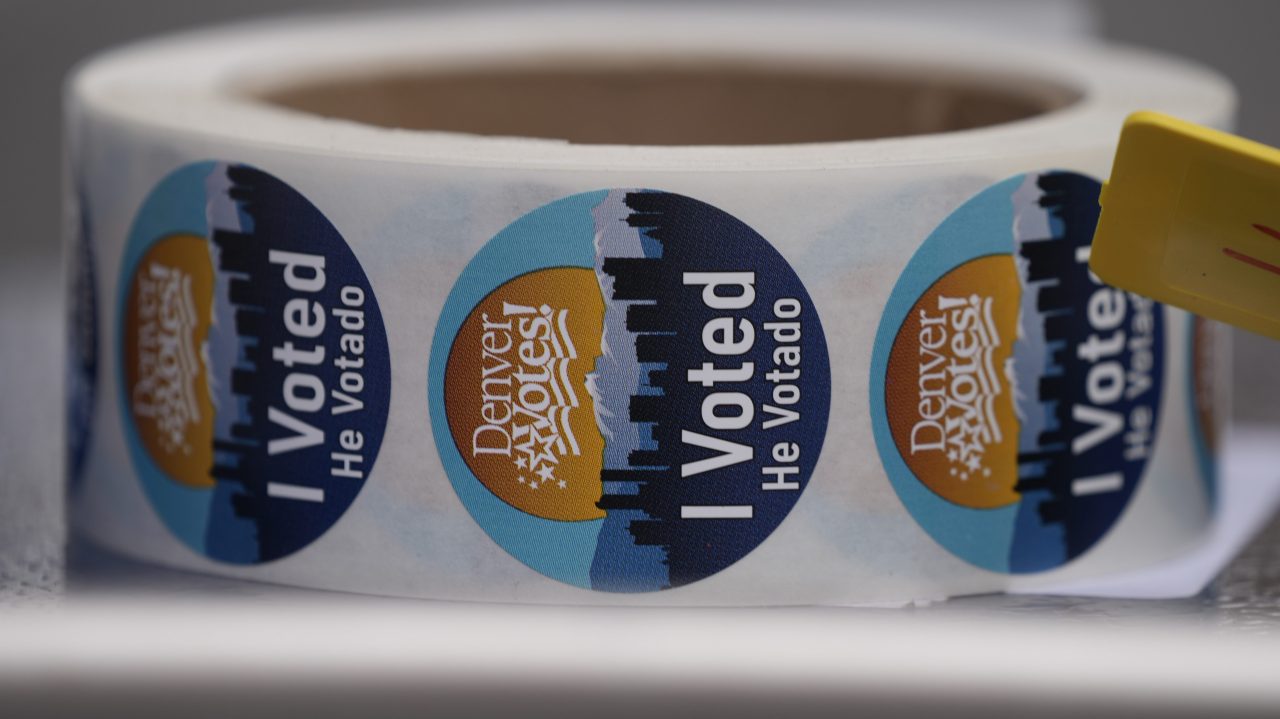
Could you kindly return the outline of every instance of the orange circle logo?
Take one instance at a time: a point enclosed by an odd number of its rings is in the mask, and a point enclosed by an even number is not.
[[[527,273],[501,285],[474,308],[461,327],[449,355],[446,373],[445,400],[454,442],[471,471],[493,493],[507,503],[531,515],[562,521],[588,520],[605,516],[596,505],[602,494],[601,474],[605,444],[594,415],[593,382],[588,378],[600,353],[605,307],[594,272],[585,268],[552,268]]]

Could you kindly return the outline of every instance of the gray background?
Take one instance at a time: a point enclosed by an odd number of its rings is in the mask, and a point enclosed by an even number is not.
[[[9,171],[0,174],[0,193],[5,221],[0,240],[0,278],[41,277],[56,282],[60,228],[60,95],[62,79],[75,62],[100,49],[146,35],[217,22],[298,11],[348,9],[400,3],[337,0],[0,0],[0,97],[5,98],[0,121],[0,143]],[[1194,58],[1224,73],[1235,82],[1242,100],[1238,129],[1243,135],[1272,144],[1280,144],[1280,96],[1274,79],[1280,51],[1274,32],[1280,25],[1280,3],[1263,1],[1199,0],[1098,0],[1092,3],[1063,0],[1052,14],[1071,32],[1092,28],[1106,38],[1155,48]],[[1280,343],[1238,332],[1235,368],[1238,419],[1280,420],[1280,383],[1272,379],[1271,368],[1280,365]],[[957,3],[828,2],[824,5],[866,5],[908,12],[957,14]],[[1031,14],[1029,3],[985,1],[972,13],[980,21],[998,22],[1006,16]],[[15,292],[0,294],[8,306],[0,337],[5,343],[20,342],[12,318],[22,310],[13,304],[32,301]],[[22,361],[22,349],[11,347],[0,358]],[[59,393],[50,390],[34,401],[53,400]],[[737,6],[721,3],[728,14]]]
[[[0,206],[5,221],[0,236],[0,611],[18,598],[56,598],[62,585],[61,471],[56,449],[61,419],[58,253],[60,229],[60,80],[76,60],[101,48],[156,32],[301,8],[348,8],[361,4],[346,0],[0,0],[0,146],[10,169],[0,175]],[[842,692],[771,695],[731,685],[731,695],[688,683],[653,688],[652,683],[548,685],[521,684],[490,673],[462,682],[441,666],[378,663],[378,678],[361,666],[311,682],[284,665],[252,681],[231,673],[209,675],[198,643],[182,645],[200,667],[200,681],[150,683],[146,677],[170,677],[167,656],[154,650],[138,612],[97,616],[128,627],[130,641],[118,644],[154,662],[155,674],[115,673],[81,658],[106,657],[91,630],[64,641],[63,670],[37,682],[0,675],[0,705],[19,717],[35,709],[107,716],[277,716],[304,708],[308,716],[343,716],[377,711],[407,716],[521,712],[522,716],[577,716],[608,701],[611,713],[651,717],[657,710],[773,717],[782,712],[829,716],[869,715],[982,717],[1015,712],[1040,716],[1233,715],[1255,708],[1273,716],[1275,707],[1245,706],[1224,690],[1205,693],[1198,702],[1173,706],[1161,691],[1134,693],[1149,685],[1105,682],[1076,689],[1089,673],[1091,654],[1043,654],[1039,657],[1070,690],[1029,698],[1014,682],[1009,694],[938,690],[909,681],[870,688],[852,674]],[[1048,618],[1071,622],[1072,647],[1096,647],[1092,636],[1133,657],[1135,644],[1158,638],[1135,630],[1157,619],[1185,620],[1161,630],[1156,650],[1196,660],[1209,673],[1218,657],[1228,673],[1242,646],[1238,635],[1214,642],[1198,628],[1221,627],[1275,635],[1280,611],[1280,531],[1275,524],[1200,597],[1159,603],[1053,597],[981,597],[911,610],[939,612],[949,622],[998,614],[1008,625],[975,625],[972,642],[1002,641],[1015,653],[1031,656]],[[1273,41],[1280,5],[1266,2],[1113,0],[1059,16],[1062,26],[1089,24],[1105,36],[1197,58],[1230,76],[1242,93],[1241,132],[1280,145],[1280,99],[1271,76],[1280,52]],[[301,590],[273,590],[224,579],[150,569],[99,556],[82,568],[76,589],[132,592],[171,605],[257,599],[259,607],[305,609]],[[1280,384],[1269,375],[1280,364],[1280,343],[1242,335],[1237,344],[1238,416],[1249,420],[1280,419]],[[858,638],[887,621],[903,623],[879,636],[909,643],[958,637],[954,631],[932,635],[924,615],[798,614],[802,628],[818,620],[825,634]],[[332,626],[368,631],[359,621],[397,602],[333,595],[336,601],[371,602]],[[439,611],[492,613],[453,603],[413,614],[428,619]],[[0,613],[14,623],[51,616],[64,627],[67,615]],[[419,637],[395,623],[388,648]],[[1134,663],[1134,676],[1167,671],[1157,663]],[[1160,675],[1168,684],[1189,672]],[[1009,16],[1028,4],[1009,3]],[[896,667],[903,677],[915,666]],[[687,643],[689,634],[669,635]]]

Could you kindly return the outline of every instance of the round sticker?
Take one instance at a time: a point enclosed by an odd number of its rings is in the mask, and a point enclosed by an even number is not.
[[[491,240],[465,269],[445,303],[434,339],[430,364],[430,412],[437,446],[450,481],[477,522],[508,553],[547,576],[578,586],[605,591],[640,592],[680,586],[716,574],[748,554],[776,529],[799,498],[819,456],[828,418],[830,383],[826,344],[815,308],[793,269],[765,239],[734,217],[692,198],[659,191],[618,189],[573,195],[520,217]]]
[[[921,526],[950,551],[981,568],[1022,574],[1056,568],[1095,546],[1122,514],[1153,451],[1164,370],[1164,310],[1151,300],[1103,285],[1088,269],[1090,244],[1098,216],[1099,182],[1065,171],[1011,177],[972,198],[939,226],[910,261],[891,294],[874,343],[870,396],[875,438],[886,472],[902,501]]]
[[[388,411],[390,372],[385,330],[371,286],[347,244],[319,210],[278,178],[246,165],[207,162],[185,166],[162,180],[145,201],[134,222],[126,248],[119,291],[119,377],[124,424],[132,458],[147,495],[169,529],[187,545],[213,559],[242,565],[274,560],[302,549],[329,529],[354,501],[372,468],[382,440]]]

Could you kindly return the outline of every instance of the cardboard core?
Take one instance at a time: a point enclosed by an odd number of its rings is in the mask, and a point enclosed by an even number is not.
[[[670,145],[746,145],[830,142],[947,132],[1016,121],[1064,107],[1079,98],[1077,91],[1042,80],[954,77],[942,72],[859,72],[831,69],[734,66],[605,67],[592,69],[586,60],[564,67],[450,69],[432,73],[403,71],[299,82],[256,91],[257,99],[298,111],[393,128],[455,132],[481,135],[549,138],[584,144]]]

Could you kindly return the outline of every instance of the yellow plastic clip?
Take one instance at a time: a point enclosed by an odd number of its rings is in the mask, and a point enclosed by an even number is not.
[[[1280,340],[1280,150],[1156,113],[1142,112],[1131,115],[1124,125],[1110,180],[1104,185],[1100,200],[1103,208],[1094,237],[1090,265],[1098,277],[1109,284]]]

